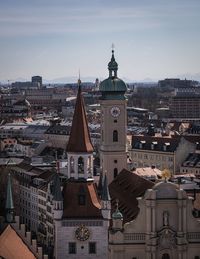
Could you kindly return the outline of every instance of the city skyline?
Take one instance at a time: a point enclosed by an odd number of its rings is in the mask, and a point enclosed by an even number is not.
[[[93,77],[104,78],[108,76],[107,66],[111,53],[111,46],[114,42],[116,59],[119,64],[119,77],[129,80],[137,81],[146,80],[157,80],[168,77],[177,77],[200,80],[200,70],[198,66],[200,37],[199,33],[200,27],[199,15],[200,7],[200,2],[195,0],[189,1],[184,0],[168,1],[155,0],[151,1],[119,1],[111,2],[86,0],[83,4],[80,0],[70,1],[59,0],[55,2],[51,0],[19,1],[9,0],[0,2],[0,38],[1,46],[0,50],[1,62],[0,81],[14,81],[19,78],[30,79],[32,75],[39,75],[48,80],[66,77],[78,77],[79,68],[83,77]]]

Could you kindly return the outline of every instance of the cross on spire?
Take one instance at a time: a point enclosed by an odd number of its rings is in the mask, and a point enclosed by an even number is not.
[[[112,43],[111,48],[112,48],[112,52],[114,52],[115,45],[113,44],[115,43]]]

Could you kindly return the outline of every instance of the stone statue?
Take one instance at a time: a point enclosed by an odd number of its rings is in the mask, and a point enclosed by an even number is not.
[[[169,215],[168,211],[164,211],[163,214],[163,226],[168,226],[169,224]]]

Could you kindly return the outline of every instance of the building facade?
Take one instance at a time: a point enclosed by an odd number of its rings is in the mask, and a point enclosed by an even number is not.
[[[113,225],[109,233],[109,258],[122,259],[140,259],[144,258],[149,259],[194,259],[199,258],[200,252],[200,223],[192,214],[192,198],[187,197],[186,192],[178,188],[175,184],[165,181],[155,185],[152,189],[148,189],[145,194],[144,197],[138,198],[140,212],[134,220],[123,225],[123,216],[118,209],[112,214]]]
[[[133,135],[132,140],[132,149],[130,150],[130,154],[132,161],[132,165],[135,167],[145,167],[154,166],[160,170],[169,169],[172,174],[175,174],[176,172],[180,172],[180,168],[182,163],[190,152],[194,152],[196,148],[195,144],[190,142],[183,137],[180,136],[168,137],[161,136],[161,137],[145,135]]]

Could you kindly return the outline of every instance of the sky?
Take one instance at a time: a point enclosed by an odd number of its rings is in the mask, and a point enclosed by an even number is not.
[[[82,77],[97,77],[101,79],[108,77],[107,65],[111,56],[111,45],[115,45],[115,58],[119,65],[118,76],[126,80],[140,81],[145,80],[157,80],[172,77],[200,79],[200,0],[96,0],[0,0],[0,81],[14,81],[20,78],[30,80],[32,75],[41,75],[44,79],[51,80],[62,78],[78,77],[79,68]]]

